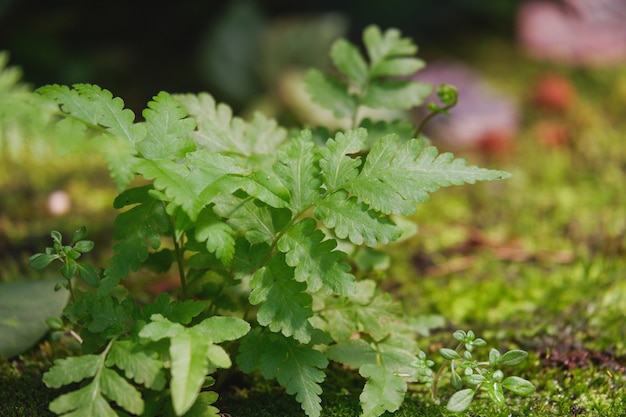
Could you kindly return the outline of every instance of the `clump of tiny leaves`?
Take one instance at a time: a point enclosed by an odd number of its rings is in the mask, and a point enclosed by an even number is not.
[[[52,128],[70,137],[97,141],[120,193],[112,205],[121,211],[115,221],[113,256],[103,270],[80,262],[80,256],[94,248],[81,228],[65,246],[59,233],[53,232],[53,247],[31,258],[31,266],[40,269],[58,261],[72,297],[64,312],[64,322],[81,340],[83,355],[57,360],[43,381],[52,388],[78,383],[75,390],[61,395],[50,404],[51,411],[64,416],[218,416],[216,379],[235,363],[237,370],[274,380],[295,397],[308,417],[318,417],[322,409],[320,394],[330,360],[356,370],[365,381],[360,399],[363,416],[371,417],[398,410],[411,383],[434,381],[416,338],[420,325],[403,315],[401,306],[361,269],[363,251],[376,251],[404,236],[406,218],[439,187],[507,178],[506,172],[470,166],[448,153],[441,154],[406,122],[360,120],[359,113],[364,107],[401,110],[420,105],[433,88],[406,78],[424,65],[415,56],[416,46],[394,29],[383,32],[373,25],[364,31],[365,56],[347,40],[336,41],[330,53],[337,70],[334,76],[314,69],[307,75],[307,87],[315,101],[352,121],[352,128],[320,138],[321,129],[288,130],[258,113],[249,122],[233,115],[228,105],[216,103],[210,94],[158,94],[148,104],[140,122],[118,97],[95,85],[43,86],[36,93],[58,105]],[[122,283],[132,273],[146,267],[178,275],[181,289],[160,295],[152,303],[139,305]],[[451,358],[454,368],[463,367],[468,390],[491,386],[497,400],[499,375],[465,355]],[[520,355],[493,356],[494,365],[519,361]],[[451,88],[443,88],[443,107],[450,105]],[[456,403],[466,403],[469,394],[454,394]],[[516,386],[505,379],[501,385],[505,388]]]
[[[504,374],[500,367],[511,367],[523,363],[527,357],[527,352],[520,350],[511,350],[503,353],[493,348],[489,351],[488,361],[478,361],[473,357],[474,348],[486,346],[486,342],[481,338],[477,338],[473,331],[458,330],[452,334],[458,342],[456,349],[440,348],[439,353],[445,361],[435,375],[429,373],[428,377],[432,376],[432,380],[426,382],[430,385],[433,399],[437,400],[438,384],[443,373],[449,364],[450,378],[450,383],[457,392],[452,395],[447,404],[447,410],[455,412],[465,411],[469,406],[479,390],[484,390],[492,401],[498,406],[504,406],[504,389],[521,396],[527,396],[534,392],[536,388],[528,381],[515,375],[504,378]],[[435,364],[431,362],[426,364],[429,367]]]

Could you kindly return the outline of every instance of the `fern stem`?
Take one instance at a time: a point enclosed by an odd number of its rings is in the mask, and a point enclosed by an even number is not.
[[[174,237],[174,244],[177,262],[179,275],[181,284],[182,298],[187,300],[188,296],[188,289],[185,271],[184,268],[184,263],[183,252],[179,244],[178,240]]]

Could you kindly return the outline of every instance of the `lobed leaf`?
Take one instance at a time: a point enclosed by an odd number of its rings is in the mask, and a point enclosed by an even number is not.
[[[114,254],[111,258],[109,266],[105,271],[103,279],[100,283],[99,294],[105,294],[127,276],[130,270],[136,271],[143,262],[147,259],[150,249],[157,249],[160,245],[160,235],[168,233],[170,228],[170,223],[161,202],[152,198],[149,193],[152,186],[144,186],[128,190],[117,197],[114,202],[114,207],[119,208],[133,204],[138,204],[130,209],[119,214],[115,220],[115,232],[114,236],[118,241],[113,248]]]
[[[322,290],[326,293],[332,293],[340,295],[348,295],[353,293],[355,277],[350,273],[350,266],[345,262],[346,254],[335,249],[337,245],[335,240],[325,239],[324,233],[316,228],[316,222],[310,218],[306,218],[287,229],[277,242],[278,249],[285,254],[285,260],[288,265],[295,268],[294,276],[297,281],[306,282],[308,291],[313,292]]]
[[[233,117],[231,108],[224,104],[217,104],[212,96],[206,93],[196,95],[188,94],[174,96],[197,121],[197,130],[193,133],[192,137],[198,146],[213,152],[234,152],[246,156],[266,153],[271,154],[285,140],[286,134],[285,130],[277,125],[275,121],[267,118],[260,113],[255,113],[253,119],[248,123],[237,117]]]
[[[371,108],[378,108],[398,110],[407,110],[411,108],[422,104],[424,100],[432,91],[432,85],[409,80],[377,80],[370,83],[361,104]]]
[[[349,80],[358,85],[362,85],[366,83],[368,79],[368,66],[359,50],[351,43],[344,39],[339,39],[331,46],[330,55],[334,64]]]
[[[398,410],[404,399],[405,394],[407,390],[407,384],[404,379],[382,366],[374,364],[369,364],[361,367],[359,372],[361,376],[368,379],[359,398],[363,410],[362,417],[377,417],[386,412],[394,412]]]
[[[301,344],[292,339],[274,333],[264,332],[257,329],[242,339],[237,358],[237,363],[243,372],[250,373],[257,367],[264,378],[271,379],[276,378],[281,385],[286,388],[288,394],[295,395],[302,408],[309,417],[319,417],[321,412],[321,397],[322,389],[319,384],[324,381],[325,375],[322,370],[328,366],[328,361],[322,353],[309,346]]]
[[[414,139],[402,143],[396,135],[387,135],[373,146],[358,177],[348,185],[347,189],[376,210],[389,214],[407,215],[415,212],[415,204],[424,202],[429,198],[429,194],[444,186],[457,185],[479,181],[507,178],[510,174],[500,171],[468,166],[465,159],[455,159],[451,153],[439,154],[435,147],[425,145],[425,141]]]
[[[356,154],[362,150],[367,139],[367,129],[360,128],[355,130],[351,130],[345,133],[338,132],[334,138],[327,141],[326,146],[320,149],[321,158],[319,164],[321,168],[321,173],[324,180],[324,185],[327,190],[332,192],[337,190],[357,177],[359,168],[362,163],[361,159],[350,156],[352,154]]]
[[[263,326],[269,326],[270,330],[276,332],[280,331],[286,336],[292,336],[302,343],[308,343],[311,338],[312,327],[308,320],[313,315],[312,306],[312,297],[305,292],[306,284],[294,280],[294,269],[286,264],[284,254],[279,253],[271,259],[269,263],[255,273],[250,283],[252,290],[249,297],[250,303],[254,305],[262,304],[257,313],[257,321]]]
[[[133,414],[139,415],[143,413],[144,405],[140,392],[134,386],[129,383],[115,371],[108,368],[103,368],[99,376],[98,382],[102,393],[109,399],[114,402],[127,411]]]
[[[172,403],[174,410],[179,417],[191,408],[195,402],[208,372],[209,361],[208,354],[210,342],[189,332],[183,331],[171,337],[169,351],[171,362],[171,391]]]
[[[63,358],[55,360],[53,367],[43,375],[43,381],[49,388],[58,388],[62,386],[81,381],[84,379],[93,377],[101,366],[101,357],[98,355],[88,354],[83,356]]]
[[[99,385],[94,380],[91,383],[77,390],[62,395],[58,397],[50,403],[49,408],[52,412],[58,414],[62,417],[82,417],[86,416],[95,417],[118,417],[118,413],[113,410],[104,397],[100,394]]]
[[[332,111],[336,117],[341,118],[347,117],[350,118],[355,114],[358,104],[357,98],[349,92],[348,86],[337,78],[327,75],[316,69],[310,69],[305,77],[306,88],[313,101]]]
[[[138,345],[129,340],[120,340],[113,343],[106,358],[105,364],[109,367],[115,366],[124,371],[126,377],[135,381],[136,383],[141,384],[148,388],[156,389],[160,386],[164,385],[165,380],[162,372],[163,364],[159,359],[149,355],[149,351],[142,349],[137,349]]]
[[[341,239],[347,238],[355,245],[365,244],[372,247],[382,244],[386,244],[400,238],[401,230],[389,219],[372,210],[365,203],[359,203],[356,197],[349,197],[347,191],[339,190],[317,203],[314,209],[314,215],[329,228],[334,230],[335,234]]]
[[[363,41],[366,47],[370,59],[374,64],[387,58],[405,55],[412,55],[417,52],[417,48],[410,38],[402,38],[399,30],[395,29],[388,29],[383,33],[377,25],[370,25],[363,31]]]
[[[306,130],[302,130],[297,137],[292,140],[290,144],[279,150],[277,157],[278,161],[273,168],[289,193],[289,207],[293,213],[298,214],[309,208],[320,198],[322,181],[318,164],[319,160],[319,155],[313,142],[311,131]]]
[[[173,159],[182,157],[187,153],[195,149],[195,145],[190,138],[191,133],[195,128],[195,120],[189,117],[187,112],[178,101],[166,92],[161,92],[148,103],[147,107],[143,112],[147,133],[146,138],[137,144],[137,148],[144,158],[153,160],[158,159]]]
[[[222,261],[224,265],[229,265],[233,258],[235,251],[235,246],[234,231],[232,227],[217,217],[213,211],[206,208],[199,213],[195,226],[195,238],[200,242],[205,242],[207,250],[211,253],[215,253],[215,256]]]

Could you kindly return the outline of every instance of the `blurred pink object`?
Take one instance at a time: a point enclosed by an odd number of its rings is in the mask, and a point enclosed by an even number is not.
[[[477,149],[489,153],[500,153],[508,149],[518,130],[519,118],[518,104],[510,97],[490,86],[482,75],[472,68],[460,62],[449,62],[441,61],[428,64],[425,69],[416,74],[415,80],[432,84],[436,87],[443,83],[450,84],[456,87],[459,95],[458,104],[450,110],[448,114],[441,114],[436,116],[426,124],[424,133],[437,145],[453,150],[468,149]],[[416,115],[416,122],[419,123],[425,115],[424,109],[420,109]],[[434,92],[426,101],[441,104]]]
[[[523,48],[533,57],[572,65],[593,66],[610,65],[626,61],[626,0],[562,0],[558,2],[543,0],[531,0],[521,4],[517,14],[517,37]]]

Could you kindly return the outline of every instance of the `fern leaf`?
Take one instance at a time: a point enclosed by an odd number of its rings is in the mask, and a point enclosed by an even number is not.
[[[363,149],[367,136],[367,131],[364,129],[357,129],[343,133],[339,132],[334,139],[329,139],[324,147],[320,149],[321,159],[319,162],[326,189],[332,192],[337,190],[357,177],[359,168],[362,162],[360,158],[354,158],[348,155],[357,153]]]
[[[214,330],[222,336],[213,337],[213,340],[219,341],[239,338],[248,331],[249,325],[241,320],[233,318],[225,318],[221,320],[215,320],[215,317],[190,328],[186,328],[178,323],[171,322],[159,314],[151,316],[152,321],[141,329],[138,336],[155,341],[167,338],[170,342],[169,349],[169,355],[171,362],[171,389],[172,405],[177,416],[182,416],[196,403],[201,388],[210,369],[218,367],[229,367],[231,363],[225,351],[212,343],[212,339],[206,336]]]
[[[321,412],[321,397],[322,389],[319,384],[324,381],[325,375],[323,371],[328,365],[328,361],[322,353],[306,345],[299,344],[294,340],[280,335],[267,332],[262,332],[257,330],[250,333],[242,339],[237,360],[240,369],[245,372],[252,372],[257,367],[265,379],[271,379],[276,378],[280,384],[286,388],[288,394],[295,395],[302,408],[309,417],[319,417]]]
[[[332,45],[330,53],[331,58],[335,66],[349,79],[359,85],[363,85],[367,82],[369,75],[369,71],[368,66],[358,48],[344,39],[339,39]]]
[[[150,186],[144,186],[128,190],[117,197],[114,203],[115,208],[121,208],[128,205],[137,204],[130,209],[119,214],[115,221],[115,232],[114,237],[119,241],[113,246],[114,254],[110,260],[109,266],[105,271],[105,277],[101,282],[98,290],[100,294],[106,293],[127,276],[130,270],[136,271],[143,262],[147,259],[150,248],[157,249],[160,245],[160,235],[170,232],[170,223],[161,203],[150,196]]]
[[[50,403],[50,410],[65,417],[93,416],[98,417],[117,417],[117,413],[113,410],[107,401],[114,401],[119,406],[129,412],[135,414],[143,414],[144,404],[140,392],[115,371],[105,366],[105,360],[111,346],[110,343],[103,353],[96,355],[91,354],[75,358],[68,358],[55,361],[55,365],[49,371],[44,374],[43,380],[47,386],[56,388],[86,379],[93,378],[89,383],[77,390],[61,395]]]
[[[316,151],[311,132],[305,129],[288,145],[278,152],[278,163],[274,166],[274,170],[279,177],[283,182],[290,194],[290,208],[293,213],[300,213],[308,208],[320,198],[322,181],[318,164],[319,159],[319,155]]]
[[[217,104],[212,96],[206,93],[196,95],[188,94],[174,96],[197,121],[197,130],[193,134],[193,138],[198,146],[213,152],[232,152],[247,156],[263,153],[272,153],[280,143],[284,142],[286,135],[285,129],[279,127],[275,121],[268,119],[259,113],[255,114],[253,119],[249,124],[237,117],[233,117],[231,108],[224,104]]]
[[[358,106],[358,101],[356,96],[352,95],[349,91],[348,85],[335,77],[325,74],[318,70],[312,69],[307,73],[305,81],[307,90],[313,101],[332,111],[337,118],[352,117],[356,111]]]
[[[348,238],[355,245],[365,244],[373,247],[379,244],[386,244],[400,238],[401,230],[386,217],[382,217],[377,213],[373,211],[365,204],[359,203],[355,197],[349,197],[347,192],[341,190],[334,193],[317,203],[314,209],[314,216],[324,222],[328,228],[333,229],[336,235],[342,239]]]
[[[288,229],[279,240],[277,244],[278,249],[286,254],[286,263],[290,266],[295,268],[295,280],[300,281],[306,281],[308,292],[315,292],[321,289],[325,292],[341,295],[347,295],[353,293],[355,277],[349,273],[350,267],[344,260],[346,255],[342,252],[336,250],[336,240],[326,240],[322,231],[316,229],[316,222],[310,218],[305,218]]]
[[[366,92],[362,100],[362,105],[372,108],[376,108],[400,110],[407,110],[411,108],[422,104],[424,100],[432,91],[431,85],[410,80],[406,81],[388,80],[374,80],[369,84]]]
[[[425,145],[424,141],[414,139],[402,143],[396,135],[387,135],[373,146],[358,177],[347,186],[348,190],[374,209],[387,214],[407,215],[416,211],[415,203],[425,202],[429,197],[429,193],[436,191],[441,187],[479,181],[507,178],[509,173],[466,165],[465,159],[455,159],[449,152],[439,155],[436,148]]]
[[[310,342],[312,327],[308,320],[313,315],[311,296],[305,292],[306,284],[294,280],[294,269],[286,264],[284,254],[279,253],[271,259],[269,263],[255,273],[250,283],[252,290],[249,297],[250,303],[254,305],[262,304],[259,308],[257,315],[258,322],[263,326],[268,326],[274,332],[281,332],[286,336],[291,336],[304,343]]]
[[[103,128],[108,134],[126,141],[130,146],[114,139],[106,138],[106,145],[101,147],[105,160],[109,163],[109,168],[119,190],[123,190],[135,178],[133,169],[137,162],[135,146],[145,138],[146,132],[145,126],[140,123],[134,123],[135,115],[131,110],[125,109],[123,100],[118,97],[113,97],[112,93],[95,85],[87,84],[75,84],[71,90],[68,86],[50,85],[39,88],[37,92],[57,102],[63,112],[90,126]]]
[[[137,345],[129,340],[123,340],[121,341],[115,341],[112,345],[105,362],[106,366],[111,367],[115,366],[124,371],[126,377],[135,381],[136,383],[141,384],[148,388],[157,389],[165,384],[165,379],[161,369],[164,364],[158,359],[149,355],[146,350],[139,350],[135,349]]]
[[[173,159],[182,157],[187,153],[195,149],[195,145],[190,138],[191,133],[195,128],[195,119],[187,117],[188,113],[169,93],[161,92],[148,103],[148,107],[143,112],[147,133],[146,138],[137,144],[137,148],[146,159]]]
[[[383,61],[387,58],[401,56],[414,55],[417,51],[417,47],[410,38],[402,38],[399,30],[395,29],[390,29],[382,33],[380,28],[374,25],[370,25],[363,31],[363,41],[366,47],[370,59],[373,65]]]
[[[265,243],[272,244],[276,235],[287,223],[290,219],[289,210],[273,210],[261,202],[256,201],[251,197],[238,194],[222,194],[215,199],[213,208],[216,213],[223,218],[227,219],[227,223],[237,232],[243,233],[246,239],[252,244]]]
[[[211,253],[215,253],[216,257],[221,260],[224,265],[229,265],[233,258],[235,251],[235,246],[234,231],[231,226],[224,222],[206,207],[199,215],[196,222],[195,233],[196,239],[200,242],[206,242],[206,248]]]
[[[360,397],[363,412],[360,417],[377,417],[386,412],[393,412],[397,411],[404,400],[404,397],[407,390],[407,382],[399,376],[382,366],[371,364],[362,366],[359,372],[367,381]]]

